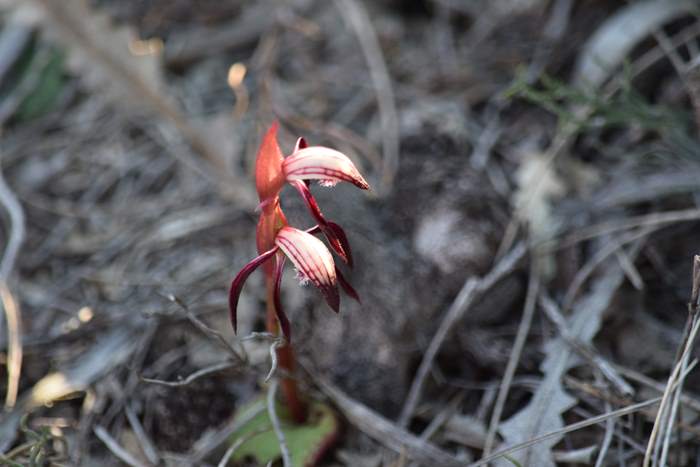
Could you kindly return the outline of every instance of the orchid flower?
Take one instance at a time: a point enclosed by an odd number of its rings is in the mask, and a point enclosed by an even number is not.
[[[349,182],[362,189],[369,189],[368,185],[349,158],[340,152],[321,146],[308,146],[303,138],[299,138],[291,155],[283,157],[276,138],[277,124],[273,124],[264,137],[256,159],[256,187],[260,200],[260,217],[256,232],[256,240],[259,256],[248,263],[232,281],[229,297],[229,305],[233,329],[237,330],[237,305],[244,282],[255,269],[262,265],[274,288],[273,299],[276,318],[287,341],[292,338],[289,322],[282,308],[280,297],[280,285],[285,261],[288,257],[297,270],[302,283],[310,282],[320,290],[326,301],[335,312],[339,311],[338,282],[348,295],[359,301],[358,295],[338,269],[328,248],[314,234],[320,232],[326,237],[333,251],[348,265],[352,267],[352,256],[348,240],[342,228],[338,225],[325,219],[309,188],[308,180],[318,180],[322,185],[331,186],[340,181]],[[289,226],[280,205],[279,194],[285,182],[290,183],[301,195],[317,223],[316,227],[303,231]]]

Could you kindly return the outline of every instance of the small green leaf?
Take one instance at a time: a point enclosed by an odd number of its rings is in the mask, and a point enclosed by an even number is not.
[[[512,457],[507,455],[502,456],[508,461],[512,463],[515,467],[522,467],[522,465],[516,460]]]
[[[327,450],[337,437],[339,428],[339,423],[333,410],[327,405],[315,401],[309,407],[309,416],[307,422],[301,425],[295,424],[290,420],[289,414],[283,404],[277,403],[277,411],[289,450],[293,467],[302,467],[310,465]],[[241,408],[236,415],[236,420],[248,420],[229,438],[232,444],[241,439],[246,439],[236,450],[231,461],[240,461],[246,458],[252,458],[262,465],[280,458],[281,454],[278,440],[272,428],[266,408],[265,398],[257,399]]]
[[[16,112],[16,118],[21,121],[31,120],[51,110],[63,90],[65,82],[64,71],[64,54],[57,50],[51,50],[49,59],[42,69],[33,71],[39,73],[39,79],[31,93],[23,100]]]

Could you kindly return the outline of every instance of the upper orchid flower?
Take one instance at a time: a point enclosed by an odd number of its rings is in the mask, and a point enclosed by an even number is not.
[[[293,153],[284,158],[276,140],[277,124],[274,124],[267,132],[259,149],[256,162],[256,186],[260,200],[260,217],[257,228],[256,239],[259,256],[247,264],[238,274],[232,283],[229,298],[229,304],[234,332],[237,326],[236,317],[238,299],[244,282],[255,269],[264,264],[265,273],[274,285],[273,299],[276,316],[285,337],[290,341],[290,325],[280,303],[280,284],[285,258],[290,258],[303,282],[309,281],[319,288],[330,307],[337,312],[339,308],[338,282],[348,295],[359,300],[357,294],[336,267],[330,252],[323,242],[312,235],[321,231],[328,240],[332,248],[344,262],[352,267],[352,255],[346,235],[340,226],[325,219],[308,187],[308,180],[317,180],[324,185],[333,185],[339,181],[347,181],[363,189],[370,187],[347,156],[335,150],[319,146],[310,146],[300,137]],[[299,191],[317,223],[315,227],[306,231],[289,227],[279,202],[279,194],[286,181]]]
[[[308,146],[304,138],[299,138],[292,154],[284,158],[276,139],[278,126],[275,122],[267,132],[259,149],[256,161],[256,186],[260,200],[260,208],[264,209],[278,197],[285,181],[293,184],[296,181],[318,180],[323,186],[332,186],[341,181],[347,181],[362,189],[369,189],[369,185],[362,176],[348,157],[338,151],[321,146]]]
[[[318,180],[323,186],[332,186],[341,181],[347,181],[362,189],[369,189],[369,185],[349,158],[336,150],[320,146],[308,146],[303,137],[298,139],[293,153],[283,158],[276,136],[278,126],[275,122],[267,132],[259,149],[256,162],[256,186],[260,200],[261,220],[279,205],[279,194],[285,182],[289,183],[300,193],[311,213],[334,250],[348,265],[352,267],[352,257],[346,235],[340,226],[325,219],[308,187],[308,180]],[[274,232],[268,232],[265,248],[260,248],[260,236],[258,236],[258,254],[271,248]]]

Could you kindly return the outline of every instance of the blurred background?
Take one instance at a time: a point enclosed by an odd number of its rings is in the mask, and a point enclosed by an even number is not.
[[[490,465],[641,465],[658,410],[651,404],[578,430],[556,434],[562,427],[660,396],[696,321],[687,311],[700,222],[700,9],[695,1],[513,0],[259,0],[5,0],[0,3],[0,393],[4,398],[0,422],[0,463],[16,465],[216,465],[236,438],[234,418],[241,407],[261,393],[269,366],[269,340],[244,338],[265,328],[263,275],[252,275],[240,299],[238,336],[233,336],[227,310],[227,289],[234,274],[255,255],[256,196],[252,173],[257,146],[270,123],[279,120],[281,150],[289,155],[298,136],[347,153],[373,187],[369,194],[347,186],[312,188],[326,216],[344,227],[355,253],[355,268],[347,273],[363,303],[343,299],[339,316],[329,311],[314,288],[301,288],[290,272],[281,286],[301,364],[299,379],[307,394],[334,407],[333,452],[327,452],[322,465],[466,465],[501,449],[554,431],[554,436]],[[694,465],[699,453],[700,379],[695,371],[679,371],[685,380],[672,413],[660,416],[652,465]],[[293,226],[314,225],[293,190],[282,195]],[[257,465],[251,457],[229,465]]]

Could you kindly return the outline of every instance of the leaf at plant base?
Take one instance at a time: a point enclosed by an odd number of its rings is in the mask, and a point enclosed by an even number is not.
[[[339,430],[339,423],[333,410],[327,405],[315,401],[309,407],[309,416],[306,423],[298,425],[291,422],[288,411],[282,404],[277,404],[277,411],[289,450],[293,467],[300,467],[314,465],[317,460],[330,448],[337,438]],[[260,398],[242,407],[235,416],[236,420],[246,420],[239,430],[233,433],[229,441],[233,444],[239,439],[251,437],[237,448],[231,460],[235,462],[248,458],[252,458],[262,465],[280,458],[281,454],[278,440],[274,432],[267,412],[265,398]]]
[[[62,91],[65,83],[64,72],[64,54],[58,50],[53,49],[46,52],[49,58],[45,64],[39,64],[43,68],[33,71],[39,73],[39,78],[31,93],[22,101],[17,110],[16,117],[21,121],[25,121],[42,115],[50,110],[56,102]]]

